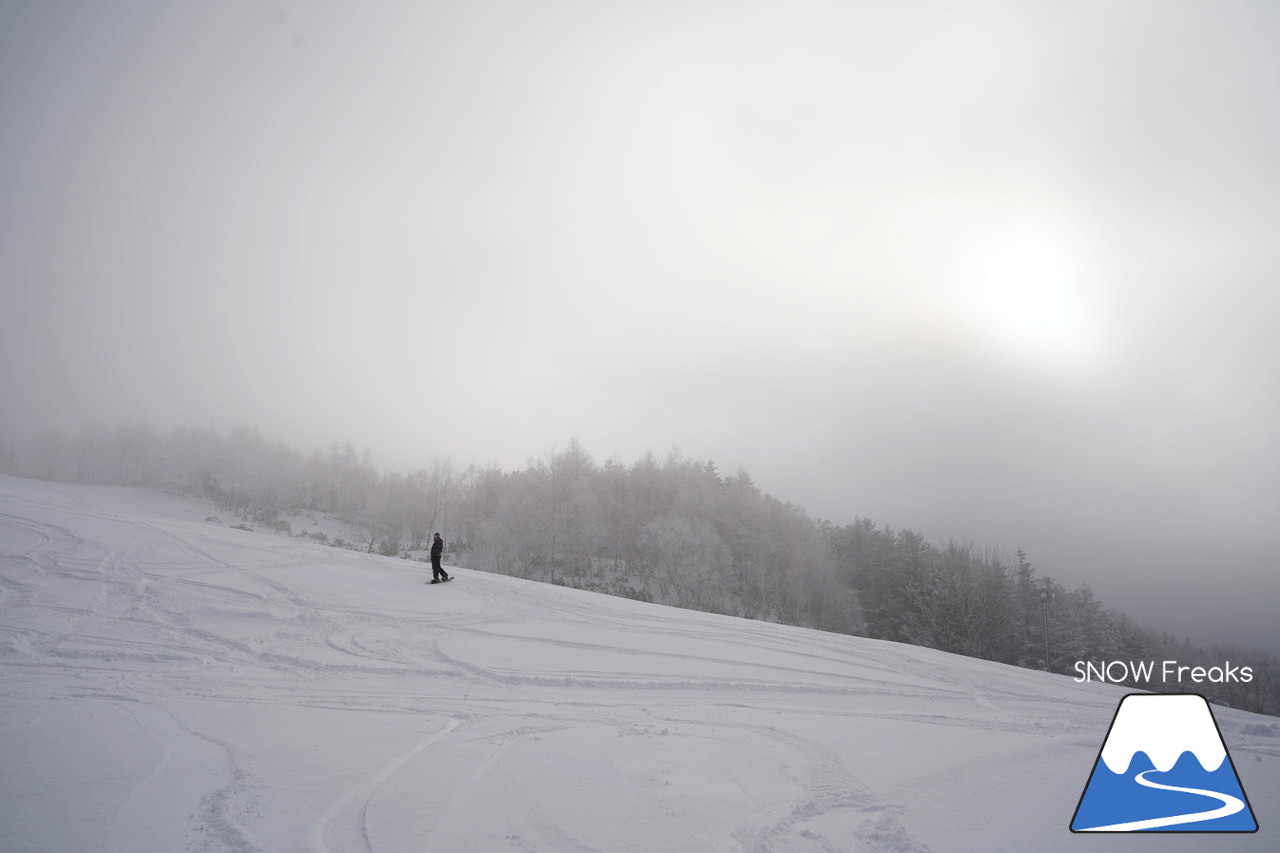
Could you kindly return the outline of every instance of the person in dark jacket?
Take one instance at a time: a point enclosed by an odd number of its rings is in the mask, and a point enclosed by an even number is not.
[[[433,576],[433,583],[450,580],[450,576],[442,569],[441,563],[444,546],[443,540],[439,532],[435,532],[430,554]]]

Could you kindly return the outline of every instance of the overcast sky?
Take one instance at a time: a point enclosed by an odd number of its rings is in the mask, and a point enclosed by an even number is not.
[[[511,468],[574,436],[600,459],[671,449],[750,472],[764,490],[841,524],[856,517],[1028,553],[1040,569],[1176,634],[1280,644],[1280,343],[1280,3],[1260,2],[680,3],[0,3],[0,440],[19,441],[39,426],[252,424],[305,450],[347,438],[403,471],[438,456]]]

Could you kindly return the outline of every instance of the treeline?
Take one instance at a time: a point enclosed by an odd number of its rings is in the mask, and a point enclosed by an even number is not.
[[[305,455],[248,427],[229,433],[189,426],[163,433],[135,425],[110,430],[88,429],[71,438],[47,431],[20,451],[11,445],[0,457],[4,470],[45,479],[155,487],[208,497],[260,524],[288,531],[279,514],[307,510],[332,514],[357,530],[361,549],[405,557],[424,546],[435,529],[444,533],[453,564],[695,609],[922,645],[974,657],[1073,675],[1076,661],[1176,659],[1185,664],[1249,663],[1255,674],[1251,683],[1201,684],[1193,688],[1221,704],[1268,713],[1280,712],[1280,660],[1253,650],[1197,648],[1145,627],[1104,605],[1086,584],[1071,591],[1036,570],[1021,549],[1012,559],[968,543],[932,544],[915,531],[880,527],[863,518],[842,526],[809,518],[802,508],[762,493],[745,471],[723,475],[712,462],[687,458],[675,450],[660,460],[650,453],[629,464],[613,458],[598,463],[576,440],[548,451],[511,473],[494,466],[458,469],[445,459],[408,473],[381,470],[347,441]]]
[[[843,579],[858,592],[863,618],[861,634],[1022,666],[1077,676],[1076,662],[1175,660],[1186,666],[1222,667],[1225,662],[1252,667],[1253,680],[1181,684],[1181,689],[1197,692],[1224,706],[1280,715],[1280,659],[1259,650],[1233,646],[1200,647],[1136,623],[1124,613],[1105,607],[1087,583],[1070,591],[1049,576],[1039,576],[1022,548],[1008,561],[996,551],[953,542],[937,548],[912,530],[894,531],[861,518],[848,526],[829,528],[829,541]],[[1178,685],[1162,683],[1158,663],[1153,681],[1127,679],[1130,686],[1162,692],[1180,689]]]
[[[525,468],[509,473],[494,466],[457,469],[446,459],[409,473],[378,470],[370,455],[345,442],[305,455],[248,427],[225,434],[207,428],[185,427],[162,433],[138,425],[86,430],[73,437],[47,430],[14,456],[14,469],[25,475],[54,480],[156,487],[205,496],[272,528],[279,513],[297,510],[330,512],[361,533],[363,549],[390,555],[421,549],[435,529],[443,532],[454,564],[691,608],[851,633],[860,625],[855,592],[838,579],[822,528],[795,506],[762,494],[745,472],[723,477],[712,463],[686,458],[674,451],[660,462],[650,453],[628,466],[613,458],[599,465],[576,440],[530,461]]]

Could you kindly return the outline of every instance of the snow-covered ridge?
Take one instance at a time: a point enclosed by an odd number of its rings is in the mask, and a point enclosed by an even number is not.
[[[1192,752],[1205,770],[1216,771],[1225,759],[1227,754],[1206,701],[1198,695],[1153,695],[1129,695],[1122,702],[1101,753],[1102,760],[1113,773],[1126,773],[1135,753],[1144,751],[1159,772],[1171,770],[1184,752]]]
[[[916,647],[689,611],[451,567],[459,582],[428,587],[429,566],[207,523],[208,506],[137,489],[44,483],[0,475],[0,850],[6,853],[236,850],[389,853],[412,850],[530,853],[535,850],[781,853],[840,850],[889,853],[1079,852],[1067,823],[1124,690]],[[1270,718],[1221,709],[1218,715],[1249,791],[1280,792]],[[1128,853],[1200,853],[1198,838],[1130,838]],[[1215,839],[1214,853],[1254,853],[1254,835]]]

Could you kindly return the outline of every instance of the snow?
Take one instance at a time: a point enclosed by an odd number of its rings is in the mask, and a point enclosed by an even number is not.
[[[1191,751],[1205,770],[1216,771],[1226,758],[1226,751],[1220,739],[1208,705],[1203,698],[1193,695],[1162,697],[1136,695],[1128,697],[1122,702],[1100,755],[1112,773],[1125,774],[1136,752],[1144,751],[1159,772],[1171,771],[1184,751]]]
[[[896,644],[680,610],[460,569],[456,584],[429,587],[430,567],[207,522],[206,506],[141,490],[48,484],[0,476],[0,850],[9,851],[500,851],[1054,851],[1112,843],[1101,837],[1071,835],[1067,827],[1124,690]],[[1280,798],[1280,744],[1273,718],[1216,708],[1215,713],[1262,828],[1257,834],[1215,836],[1214,850],[1272,850],[1277,846],[1268,812]],[[1200,850],[1203,837],[1161,836],[1128,839],[1134,850]]]

